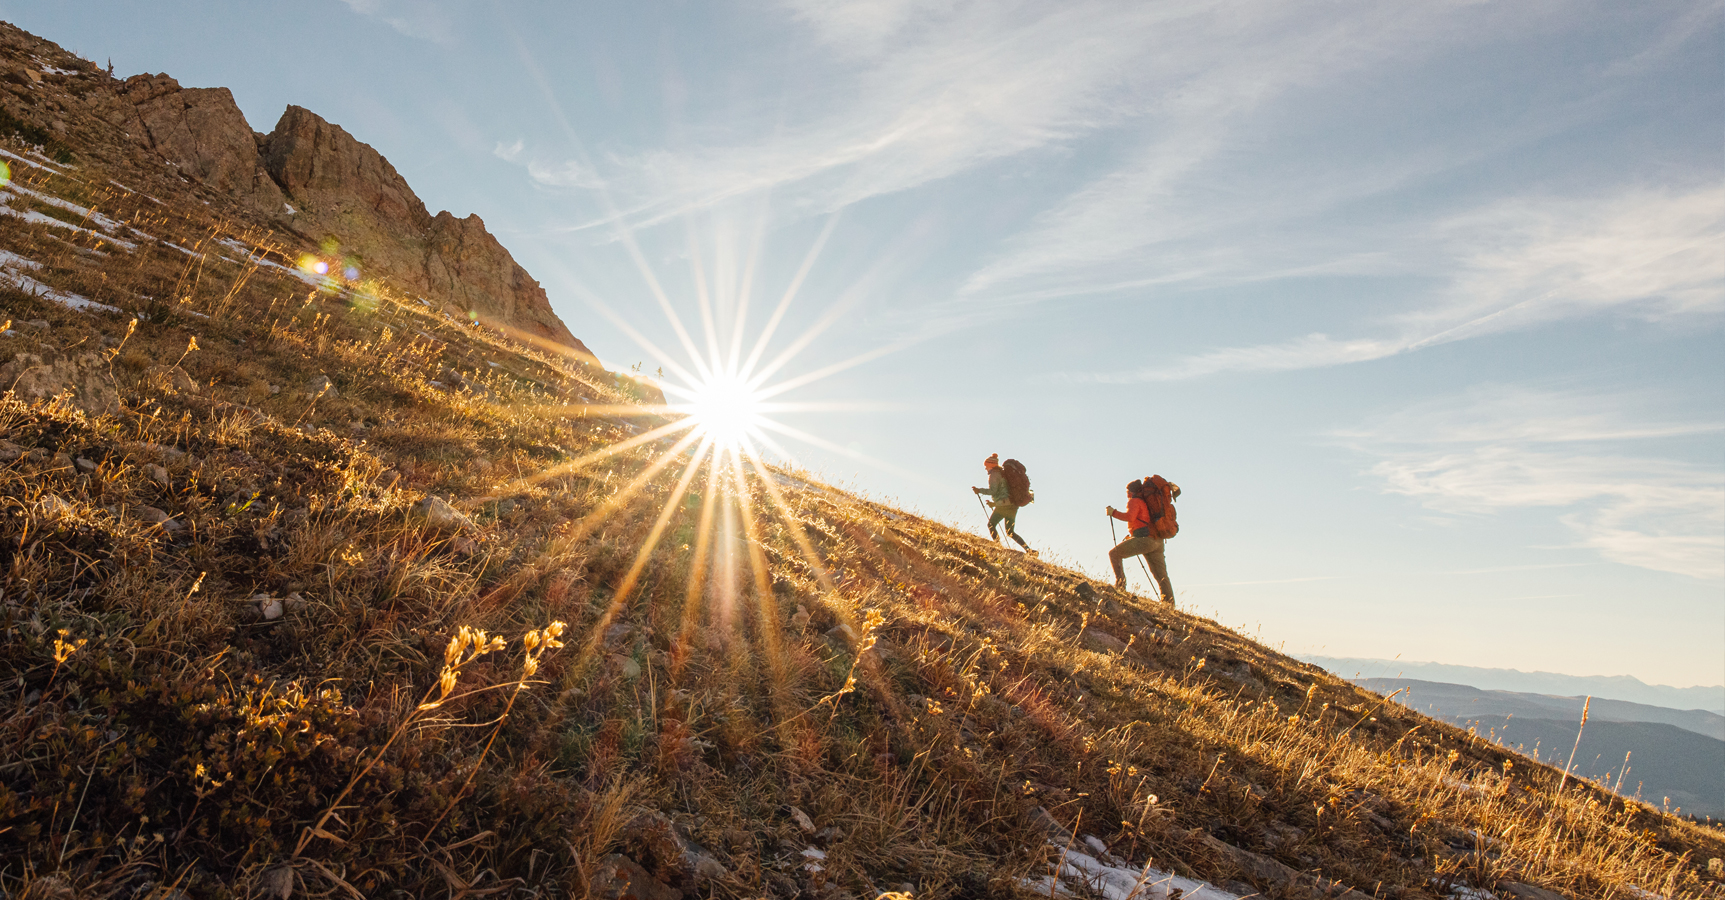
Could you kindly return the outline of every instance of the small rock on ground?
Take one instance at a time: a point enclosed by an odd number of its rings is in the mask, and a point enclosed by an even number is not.
[[[682,900],[683,893],[656,880],[633,860],[619,854],[611,854],[600,861],[590,881],[591,896],[608,900]]]

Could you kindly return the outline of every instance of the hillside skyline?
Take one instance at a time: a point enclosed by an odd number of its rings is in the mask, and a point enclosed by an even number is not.
[[[968,492],[989,452],[1025,459],[1039,494],[1019,530],[1050,557],[1101,574],[1109,535],[1099,513],[1128,479],[1158,471],[1186,488],[1169,564],[1182,605],[1294,651],[1637,677],[1653,683],[1714,684],[1725,669],[1719,360],[1721,169],[1708,127],[1725,105],[1705,59],[1720,37],[1720,5],[1521,10],[1431,7],[1365,16],[1294,6],[1240,20],[1100,3],[1058,14],[1025,9],[916,11],[898,4],[731,7],[659,17],[608,7],[581,21],[508,5],[486,18],[464,3],[290,5],[282,13],[97,4],[76,10],[0,3],[0,15],[123,73],[163,70],[189,85],[229,87],[255,129],[291,104],[309,107],[383,152],[433,207],[475,211],[545,288],[568,327],[614,369],[662,364],[586,301],[598,298],[660,348],[678,343],[644,283],[637,256],[692,321],[691,245],[706,258],[715,297],[736,297],[758,232],[750,338],[823,234],[826,243],[783,327],[784,340],[830,314],[833,323],[786,374],[896,348],[783,399],[848,402],[846,411],[783,416],[831,447],[791,446],[805,465],[944,520],[979,527]]]

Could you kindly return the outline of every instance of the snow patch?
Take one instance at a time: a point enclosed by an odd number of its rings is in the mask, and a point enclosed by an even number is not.
[[[41,154],[34,151],[26,151],[30,156],[22,156],[0,148],[0,155],[25,164],[47,169],[56,173],[61,173],[61,169],[51,160]]]
[[[1050,845],[1060,851],[1057,871],[1052,875],[1024,879],[1021,884],[1038,893],[1062,896],[1080,896],[1079,889],[1113,900],[1164,900],[1176,896],[1186,900],[1241,900],[1240,896],[1221,889],[1207,882],[1182,877],[1147,865],[1137,869],[1108,853],[1105,844],[1094,836],[1085,835],[1084,845],[1095,852],[1095,856],[1050,841]]]
[[[55,289],[26,274],[22,270],[33,270],[42,268],[40,263],[6,251],[0,251],[0,283],[9,284],[20,290],[40,298],[52,300],[73,309],[86,312],[98,310],[119,313],[124,312],[118,308],[97,302],[76,294]]]
[[[336,282],[329,276],[306,271],[296,266],[287,266],[270,260],[260,252],[232,238],[223,238],[218,243],[246,256],[249,261],[259,266],[275,269],[288,274],[314,287],[336,287]]]
[[[53,168],[57,162],[34,150],[25,150],[29,155],[34,158],[33,162],[38,161],[38,164],[46,168],[50,168],[57,172],[61,170]],[[68,164],[58,164],[64,165],[68,168],[76,168]]]
[[[114,232],[123,228],[120,223],[104,215],[87,208],[54,196],[12,184],[7,189],[33,198],[43,203],[83,216],[88,220],[94,222],[105,231]]]
[[[27,269],[40,269],[42,265],[39,261],[32,260],[12,252],[0,249],[0,269],[8,268]]]
[[[17,210],[6,203],[9,196],[22,196],[84,216],[96,224],[117,229],[122,226],[105,216],[59,198],[21,187],[13,183],[0,188],[0,215],[7,215],[30,222],[69,230],[90,235],[100,240],[123,247],[128,250],[135,250],[137,245],[108,233],[74,224],[31,210]]]

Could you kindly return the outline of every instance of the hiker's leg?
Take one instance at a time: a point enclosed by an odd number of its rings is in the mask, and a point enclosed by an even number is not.
[[[999,541],[999,536],[997,532],[997,526],[1002,520],[1006,518],[1006,511],[1001,507],[997,506],[994,510],[988,522],[988,529],[991,539]]]
[[[1160,589],[1163,602],[1174,603],[1174,595],[1167,569],[1165,558],[1165,548],[1164,541],[1160,539],[1154,539],[1154,548],[1145,553],[1151,571]]]
[[[1017,507],[1008,507],[1003,514],[1004,516],[1005,533],[1021,546],[1024,550],[1029,551],[1028,544],[1015,532],[1015,524]]]
[[[1110,550],[1108,556],[1115,575],[1115,581],[1118,586],[1125,586],[1125,576],[1123,566],[1123,560],[1142,551],[1133,547],[1139,539],[1129,537]]]

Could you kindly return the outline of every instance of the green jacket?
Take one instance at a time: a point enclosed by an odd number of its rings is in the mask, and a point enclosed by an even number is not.
[[[1010,497],[1010,491],[1003,469],[997,468],[990,472],[988,488],[984,489],[993,500],[995,506],[1013,506]]]

